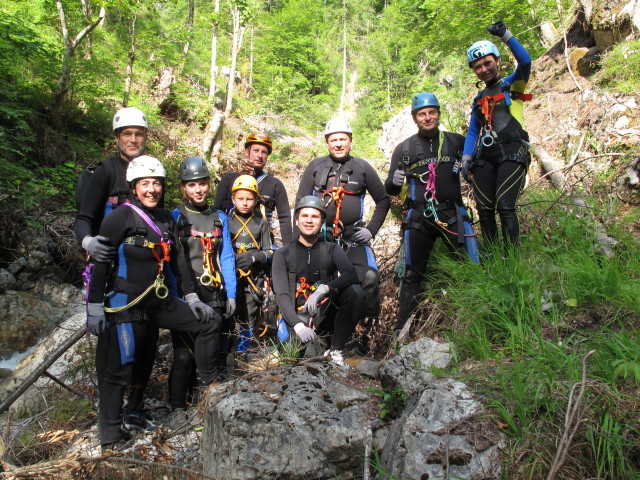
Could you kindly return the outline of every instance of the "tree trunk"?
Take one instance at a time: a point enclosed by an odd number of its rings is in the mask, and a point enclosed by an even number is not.
[[[211,47],[210,81],[210,85],[208,98],[214,103],[214,99],[216,91],[217,63],[217,44],[219,20],[218,18],[219,14],[219,0],[215,0],[214,5],[214,17],[212,38]]]
[[[248,84],[245,97],[247,99],[249,98],[251,93],[253,81],[253,75],[254,53],[254,26],[251,26],[250,33],[250,48],[249,71],[249,75]]]
[[[347,6],[345,0],[344,5],[343,34],[343,45],[342,86],[341,98],[340,102],[339,113],[342,116],[344,107],[346,91],[347,64]]]
[[[190,40],[192,33],[195,11],[195,0],[189,0],[189,6],[187,22],[188,34],[188,38],[183,48],[183,56],[187,56],[189,50],[190,44]]]
[[[127,107],[130,96],[133,73],[133,69],[135,58],[136,53],[135,52],[136,48],[135,41],[135,31],[137,16],[134,12],[133,14],[129,28],[130,44],[130,49],[128,55],[128,61],[126,70],[125,85],[123,101],[123,107]]]
[[[98,19],[87,25],[71,40],[67,25],[65,12],[61,0],[56,0],[56,5],[60,20],[63,39],[65,47],[61,69],[61,75],[58,82],[58,86],[54,95],[54,100],[50,110],[50,120],[53,126],[57,128],[62,128],[62,123],[61,112],[67,97],[71,74],[71,61],[78,46],[93,29],[99,25],[105,16],[105,9],[101,8]]]

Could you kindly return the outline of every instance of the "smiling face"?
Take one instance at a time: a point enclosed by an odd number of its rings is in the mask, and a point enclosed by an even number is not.
[[[486,55],[486,56],[474,61],[471,65],[471,67],[478,79],[488,85],[494,82],[498,74],[498,69],[500,61],[493,55]]]
[[[315,208],[309,207],[304,207],[298,211],[296,218],[296,223],[298,227],[300,234],[305,237],[312,237],[318,234],[323,224],[323,220],[321,212]]]
[[[232,193],[232,201],[236,209],[240,214],[245,215],[253,210],[257,202],[257,198],[254,192],[247,190],[243,189],[239,189]]]
[[[151,209],[157,206],[161,199],[163,190],[162,180],[155,177],[148,177],[137,180],[133,189],[133,193],[145,208]]]
[[[327,145],[330,153],[333,158],[337,161],[346,161],[349,155],[351,147],[352,139],[350,135],[346,133],[331,133],[326,139]]]
[[[435,107],[424,107],[413,114],[413,119],[417,126],[420,132],[430,135],[438,130],[440,115],[439,109]]]
[[[206,199],[210,189],[210,178],[205,178],[184,182],[183,185],[184,193],[187,200],[196,206],[204,206],[206,203]]]
[[[115,142],[121,157],[125,160],[129,161],[142,155],[144,151],[147,137],[147,130],[142,127],[133,126],[122,128],[116,133]]]

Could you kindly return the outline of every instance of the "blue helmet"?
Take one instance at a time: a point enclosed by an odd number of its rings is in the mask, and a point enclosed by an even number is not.
[[[500,58],[500,54],[498,49],[495,44],[487,40],[482,40],[474,43],[467,51],[467,57],[469,65],[476,60],[484,57],[488,55],[493,55],[497,58]]]
[[[431,93],[427,92],[423,92],[414,96],[412,101],[411,108],[411,112],[412,114],[418,110],[425,107],[434,107],[439,109],[440,105],[435,95]]]

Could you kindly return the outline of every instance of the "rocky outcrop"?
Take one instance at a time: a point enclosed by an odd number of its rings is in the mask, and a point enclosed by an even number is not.
[[[411,111],[409,105],[400,112],[382,125],[382,134],[378,138],[377,143],[379,148],[383,153],[387,159],[390,159],[394,149],[399,143],[413,134],[417,133],[418,129],[411,116]]]
[[[257,373],[217,387],[208,392],[201,449],[204,473],[215,478],[236,479],[259,479],[263,478],[308,479],[359,478],[368,467],[367,444],[379,452],[380,464],[372,467],[401,479],[447,478],[490,479],[499,477],[498,458],[501,436],[479,402],[464,384],[450,379],[435,379],[433,370],[447,368],[452,360],[448,345],[424,338],[401,348],[399,354],[376,367],[371,361],[357,370],[338,367],[329,362],[316,362]],[[379,377],[385,392],[401,387],[410,399],[401,417],[391,424],[379,421],[378,410],[385,405],[358,372],[369,377]]]

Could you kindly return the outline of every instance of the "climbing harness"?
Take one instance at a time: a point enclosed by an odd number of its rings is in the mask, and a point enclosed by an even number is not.
[[[152,284],[148,287],[137,297],[126,305],[121,307],[113,307],[105,308],[105,312],[110,313],[117,313],[128,309],[134,306],[143,300],[148,293],[154,290],[156,297],[160,299],[166,299],[170,291],[164,282],[164,262],[170,261],[171,240],[165,240],[159,228],[142,209],[130,203],[126,203],[121,206],[127,206],[133,209],[144,221],[148,225],[160,236],[160,242],[151,242],[146,239],[139,236],[131,236],[124,239],[122,243],[150,249],[156,259],[158,267],[155,279]],[[162,255],[158,254],[157,246],[161,249]]]
[[[339,238],[344,230],[344,226],[340,219],[340,214],[343,198],[345,194],[355,195],[357,192],[352,192],[345,189],[343,185],[335,186],[323,192],[323,199],[326,208],[333,201],[336,205],[336,210],[333,222],[333,235],[335,239]]]
[[[531,101],[533,97],[532,94],[528,94],[514,91],[510,91],[511,85],[503,81],[502,90],[499,94],[492,96],[487,96],[480,98],[477,102],[485,119],[485,124],[483,128],[484,132],[480,139],[482,147],[489,147],[495,144],[498,138],[497,134],[494,130],[492,125],[493,121],[493,112],[497,103],[504,100],[507,107],[512,104],[512,100]]]

